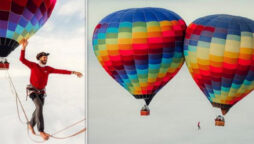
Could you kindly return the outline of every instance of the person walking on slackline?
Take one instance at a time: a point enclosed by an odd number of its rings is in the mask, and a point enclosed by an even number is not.
[[[197,125],[198,126],[198,130],[202,129],[201,128],[200,123],[200,120]]]
[[[66,70],[56,69],[46,65],[49,53],[42,52],[38,53],[36,57],[38,61],[38,63],[32,62],[26,59],[25,56],[25,51],[28,44],[28,40],[21,40],[22,48],[20,57],[20,61],[25,65],[31,70],[30,79],[30,83],[27,87],[27,91],[30,98],[31,98],[35,105],[35,111],[33,112],[31,120],[28,123],[28,127],[35,136],[35,132],[33,128],[36,124],[41,137],[45,140],[48,140],[49,136],[50,135],[46,133],[45,134],[44,129],[43,108],[45,96],[46,95],[45,88],[47,84],[49,74],[55,73],[56,74],[74,74],[78,76],[78,77],[82,77],[82,73],[79,72]]]

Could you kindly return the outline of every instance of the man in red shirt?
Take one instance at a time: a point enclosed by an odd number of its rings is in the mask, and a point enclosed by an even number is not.
[[[30,84],[27,88],[29,97],[33,100],[34,103],[36,108],[34,112],[33,113],[32,117],[28,124],[28,126],[32,133],[35,134],[35,132],[33,128],[37,124],[37,128],[40,133],[41,137],[45,140],[49,139],[49,134],[45,133],[44,130],[43,108],[43,107],[45,95],[45,88],[47,84],[49,74],[55,73],[58,74],[69,74],[67,75],[74,74],[78,76],[78,77],[82,77],[82,73],[79,72],[66,70],[56,69],[46,65],[47,64],[47,60],[49,53],[45,53],[45,52],[38,53],[36,57],[39,62],[40,63],[35,63],[30,61],[25,58],[25,51],[28,44],[28,40],[24,40],[21,42],[23,47],[22,48],[20,57],[20,61],[28,67],[31,71],[30,80]]]

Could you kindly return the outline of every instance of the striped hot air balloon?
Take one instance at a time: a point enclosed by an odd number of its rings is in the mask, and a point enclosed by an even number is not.
[[[114,79],[137,99],[144,99],[147,105],[149,104],[156,93],[169,81],[174,77],[181,67],[184,61],[183,52],[183,44],[184,34],[186,27],[184,20],[172,11],[160,8],[152,8],[134,8],[117,11],[103,18],[95,28],[93,36],[93,48],[96,56],[100,63],[110,76]],[[149,108],[145,107],[145,111]]]
[[[252,91],[254,87],[254,25],[254,21],[243,17],[219,14],[217,15],[212,15],[203,17],[196,20],[189,25],[186,32],[184,47],[184,53],[187,65],[193,78],[199,87],[206,96],[213,106],[221,109],[224,116],[232,106],[238,102]]]
[[[40,27],[42,27],[47,20],[50,16],[55,5],[56,1],[57,0],[0,0],[0,57],[7,57],[19,44],[22,39],[27,39],[31,37],[34,33],[38,31]]]

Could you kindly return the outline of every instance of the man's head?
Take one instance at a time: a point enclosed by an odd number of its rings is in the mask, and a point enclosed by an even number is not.
[[[44,65],[46,65],[47,61],[47,60],[49,53],[41,52],[39,53],[38,53],[36,57],[37,59],[37,61],[38,59],[40,63]]]

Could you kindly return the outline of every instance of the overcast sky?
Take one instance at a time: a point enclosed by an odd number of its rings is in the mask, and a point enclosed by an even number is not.
[[[48,61],[48,65],[57,68],[79,71],[85,73],[85,0],[58,0],[54,10],[50,18],[42,28],[33,36],[29,39],[29,43],[26,54],[26,58],[32,61],[37,62],[35,57],[38,52],[45,51],[50,53]],[[69,76],[63,75],[50,75],[47,88],[47,96],[44,109],[45,127],[45,131],[51,133],[85,117],[85,85],[86,73],[84,77],[80,79],[73,75]],[[4,71],[0,71],[1,80],[0,85],[2,94],[0,96],[1,101],[0,110],[1,117],[0,118],[1,133],[0,142],[4,144],[12,144],[16,143],[23,144],[32,144],[26,133],[26,126],[19,123],[16,111],[15,100],[10,90]],[[10,64],[10,69],[9,71],[13,78],[14,83],[30,119],[34,106],[30,99],[25,102],[25,88],[29,81],[29,77],[30,73],[28,68],[23,65],[19,60],[19,58],[21,47],[19,47],[8,56]],[[49,140],[44,144],[80,144],[85,143],[85,133],[67,140]],[[83,122],[81,125],[60,135],[67,135],[85,126]]]
[[[89,95],[88,99],[89,105],[89,123],[88,140],[89,144],[153,144],[157,143],[162,144],[212,144],[216,143],[225,144],[248,144],[253,143],[254,139],[253,135],[254,131],[253,114],[254,95],[251,93],[231,109],[226,117],[226,126],[223,128],[214,126],[214,119],[219,112],[218,110],[214,109],[192,79],[185,64],[176,76],[162,89],[157,94],[150,105],[151,113],[150,117],[140,117],[139,112],[144,103],[143,101],[134,98],[105,72],[98,62],[93,52],[91,40],[94,28],[101,19],[111,13],[118,10],[136,7],[159,7],[174,11],[178,14],[189,24],[196,19],[203,16],[214,14],[227,14],[243,16],[254,19],[254,1],[250,0],[235,1],[229,0],[131,0],[127,1],[117,0],[88,0],[88,36],[89,76],[88,83]],[[201,122],[201,130],[197,131],[197,121]]]

